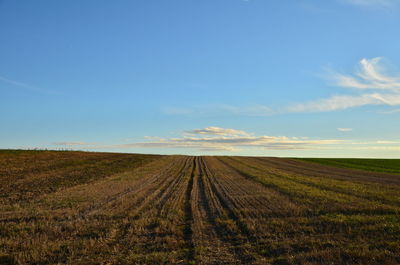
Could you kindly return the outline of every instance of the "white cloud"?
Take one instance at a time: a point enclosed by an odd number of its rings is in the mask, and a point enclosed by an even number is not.
[[[340,74],[331,72],[330,77],[337,86],[352,89],[356,91],[356,95],[337,95],[327,98],[304,103],[294,104],[286,108],[286,111],[291,112],[322,112],[340,110],[368,105],[382,105],[395,106],[400,105],[400,75],[392,76],[388,75],[380,62],[382,58],[378,57],[371,59],[363,59],[359,62],[359,66],[356,72],[351,75]]]
[[[395,144],[399,144],[399,142],[393,141],[389,141],[379,140],[375,142],[378,144],[391,144],[389,145]]]
[[[400,90],[400,76],[390,76],[385,73],[385,69],[381,64],[382,58],[378,57],[369,60],[364,58],[359,63],[359,67],[355,74],[351,75],[345,75],[332,73],[332,77],[338,86],[358,89],[363,90],[367,89],[382,90],[386,90],[390,91],[399,92]]]
[[[190,109],[186,109],[175,111],[163,111],[168,114],[197,114],[214,115],[224,113],[229,113],[237,115],[252,116],[268,116],[290,112],[325,112],[341,110],[369,105],[376,106],[400,106],[400,74],[389,74],[385,68],[381,57],[377,57],[370,59],[364,58],[360,60],[356,70],[351,74],[343,74],[332,71],[328,71],[328,78],[333,81],[334,85],[340,87],[349,89],[349,93],[333,95],[329,97],[305,102],[292,104],[275,110],[265,105],[260,105],[236,106],[224,104],[219,104],[203,106],[195,106]],[[397,110],[386,110],[384,113],[388,114],[398,112]]]
[[[216,127],[209,127],[201,129],[197,129],[184,132],[182,137],[174,138],[161,138],[157,137],[149,138],[144,142],[138,142],[125,144],[102,146],[92,147],[95,148],[176,148],[191,149],[205,151],[233,151],[239,149],[260,149],[281,150],[308,149],[319,148],[322,146],[343,143],[343,140],[327,139],[322,140],[318,139],[313,140],[300,137],[272,136],[256,136],[248,132],[239,130]],[[192,136],[187,136],[187,134],[194,135]]]
[[[393,106],[400,105],[400,94],[393,94],[395,93],[387,94],[374,93],[372,94],[363,94],[355,96],[343,95],[333,96],[329,98],[312,101],[304,103],[294,104],[286,108],[287,111],[292,112],[326,112],[331,111],[342,110],[355,107],[359,107],[367,105],[386,105]]]
[[[126,149],[175,149],[184,149],[194,151],[208,152],[221,153],[219,152],[227,153],[235,151],[280,150],[290,151],[291,150],[400,150],[400,142],[389,139],[362,141],[330,139],[312,139],[308,137],[295,137],[279,136],[257,135],[247,132],[239,130],[216,127],[208,127],[201,129],[196,129],[183,132],[181,136],[173,138],[153,137],[144,137],[145,140],[128,143],[112,144],[107,144],[101,145],[93,143],[77,142],[63,142],[53,143],[53,145],[74,146],[88,150],[111,149],[117,149],[121,150]],[[336,128],[340,131],[346,132],[353,130],[350,128]]]
[[[338,131],[343,132],[349,132],[354,130],[351,128],[337,128]]]
[[[249,135],[247,132],[239,130],[232,129],[228,129],[216,127],[206,127],[208,128],[190,130],[185,132],[189,134],[211,135],[233,136],[244,135]]]
[[[356,148],[356,150],[381,150],[396,151],[400,151],[400,146],[396,145],[398,146],[367,146]]]

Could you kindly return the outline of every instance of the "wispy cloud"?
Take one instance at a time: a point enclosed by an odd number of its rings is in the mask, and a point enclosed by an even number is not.
[[[268,116],[293,112],[328,112],[370,105],[395,106],[400,106],[400,73],[396,74],[389,74],[383,63],[383,58],[377,57],[370,59],[361,59],[358,64],[354,72],[350,74],[344,74],[331,70],[327,70],[327,77],[335,86],[348,89],[348,93],[338,94],[325,98],[318,99],[305,102],[295,103],[275,109],[265,105],[260,104],[243,106],[238,106],[226,104],[219,104],[196,106],[189,108],[176,109],[172,108],[162,110],[167,114],[181,115],[185,114],[189,115],[210,115],[231,114],[245,116]],[[395,110],[385,110],[387,114],[398,112]]]
[[[350,132],[354,130],[351,128],[337,128],[338,131],[343,132]]]
[[[229,129],[217,127],[211,127],[213,126],[201,129],[197,129],[186,131],[184,132],[188,134],[199,135],[211,135],[230,136],[236,136],[243,135],[247,136],[250,135],[246,132],[241,130]]]
[[[101,144],[81,142],[69,142],[69,141],[53,143],[52,145],[65,146],[88,150],[93,150],[110,149],[114,150],[141,149],[174,150],[181,149],[192,151],[196,151],[216,153],[223,153],[251,151],[278,150],[286,151],[297,150],[400,150],[400,142],[387,139],[360,141],[348,139],[314,139],[307,137],[295,137],[279,136],[259,135],[241,130],[217,127],[205,127],[207,128],[189,130],[183,131],[179,137],[171,138],[148,136],[144,137],[143,141],[138,140],[127,143],[105,144]],[[337,128],[337,130],[345,132],[353,131],[351,128]]]
[[[400,95],[396,94],[384,94],[374,93],[372,94],[366,94],[355,96],[349,96],[345,95],[333,96],[329,98],[312,101],[304,103],[294,104],[286,108],[287,111],[292,112],[325,112],[332,111],[341,110],[368,105],[386,105],[393,106],[400,105]]]
[[[340,110],[368,105],[384,105],[393,106],[400,105],[400,75],[398,74],[394,76],[387,74],[387,72],[381,63],[382,58],[379,57],[371,59],[362,59],[359,63],[358,69],[352,75],[341,74],[331,71],[329,76],[334,82],[334,84],[340,87],[352,89],[357,94],[353,95],[337,95],[327,98],[304,103],[294,104],[286,108],[286,111],[293,112],[322,112]]]
[[[385,114],[389,114],[400,113],[400,109],[395,109],[391,110],[387,110],[381,111],[379,113]]]
[[[80,142],[54,142],[53,145],[60,146],[85,146],[93,144],[94,143]]]
[[[386,141],[380,140],[375,142],[378,144],[382,144],[387,145],[385,144],[389,145],[398,144],[400,143],[396,141]]]
[[[274,112],[270,107],[263,105],[257,104],[245,106],[236,106],[224,104],[219,104],[219,105],[215,107],[219,108],[222,111],[240,115],[253,116],[269,116],[275,113]]]
[[[163,113],[171,115],[181,115],[192,114],[193,112],[193,110],[188,108],[184,108],[170,107],[165,107],[167,108],[163,108],[162,111]]]
[[[165,107],[160,110],[165,114],[172,115],[212,115],[225,114],[227,113],[236,115],[247,116],[270,116],[274,114],[274,110],[267,106],[258,104],[255,104],[243,106],[238,106],[227,104],[209,104],[205,105],[201,105],[193,106],[187,108]]]
[[[265,135],[257,136],[251,133],[240,130],[215,127],[207,127],[207,128],[184,131],[181,137],[173,138],[147,137],[147,141],[124,144],[97,146],[92,148],[111,148],[115,149],[134,148],[160,148],[187,149],[205,151],[230,151],[246,149],[292,150],[311,149],[320,148],[321,146],[337,144],[344,142],[343,140],[327,139],[308,139],[295,137],[277,136],[269,136]],[[191,133],[191,136],[186,135]]]
[[[55,92],[50,90],[45,89],[35,86],[18,81],[7,78],[3,76],[0,76],[0,81],[11,85],[32,91],[41,93],[50,94],[55,94]]]
[[[342,2],[346,2],[345,3],[357,6],[365,7],[369,7],[386,8],[390,7],[394,5],[396,0],[342,0]]]
[[[332,73],[332,77],[338,86],[358,89],[361,90],[375,89],[382,90],[386,90],[396,92],[400,92],[400,76],[389,76],[386,72],[384,66],[381,64],[382,58],[380,57],[369,59],[362,59],[359,63],[358,69],[356,71],[353,75],[347,75]]]

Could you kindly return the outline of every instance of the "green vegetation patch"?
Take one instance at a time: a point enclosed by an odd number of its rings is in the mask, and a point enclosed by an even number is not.
[[[349,168],[370,171],[391,173],[400,174],[400,159],[365,159],[343,158],[295,158],[298,160],[309,162],[313,162],[321,164],[327,165],[344,168]]]

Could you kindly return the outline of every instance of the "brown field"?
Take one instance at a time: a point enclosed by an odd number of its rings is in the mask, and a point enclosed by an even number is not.
[[[400,175],[336,167],[293,159],[244,157],[204,157],[41,151],[0,151],[0,264],[400,264]]]

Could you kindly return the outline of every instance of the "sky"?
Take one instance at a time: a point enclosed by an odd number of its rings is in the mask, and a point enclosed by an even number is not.
[[[255,0],[124,0],[115,1],[95,0],[74,1],[59,0],[0,0],[0,149],[59,149],[135,153],[211,155],[235,155],[299,157],[367,157],[400,158],[400,0],[285,0],[277,1]]]

